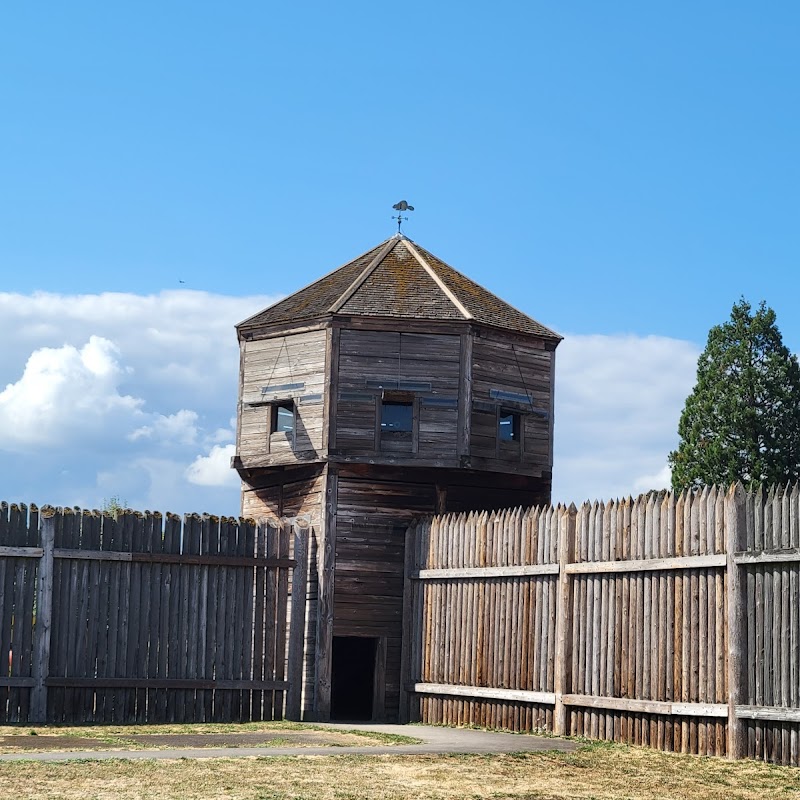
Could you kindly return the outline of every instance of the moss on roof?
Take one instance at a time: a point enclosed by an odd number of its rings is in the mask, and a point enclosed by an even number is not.
[[[513,307],[418,245],[401,236],[394,236],[341,267],[241,323],[237,327],[241,329],[316,319],[336,313],[352,316],[376,316],[448,321],[473,319],[484,324],[558,340],[560,336]]]

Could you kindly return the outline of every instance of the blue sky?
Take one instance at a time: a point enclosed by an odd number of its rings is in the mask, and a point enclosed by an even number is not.
[[[794,3],[402,3],[88,3],[67,4],[15,4],[0,11],[0,257],[5,299],[0,384],[20,387],[0,402],[0,498],[95,504],[112,490],[134,503],[166,503],[181,511],[200,501],[235,507],[236,487],[185,483],[186,467],[221,446],[235,407],[235,374],[222,365],[204,376],[202,364],[226,363],[235,342],[232,324],[278,295],[288,294],[392,234],[391,204],[404,197],[416,207],[405,230],[413,239],[563,335],[563,407],[557,415],[556,483],[567,496],[622,491],[660,475],[707,330],[725,319],[739,295],[772,305],[788,346],[800,350],[797,306],[800,191],[800,6]],[[16,419],[22,400],[53,368],[78,399],[92,396],[115,413],[94,414],[100,449],[84,430],[59,444],[23,437]],[[590,478],[607,465],[614,432],[627,425],[636,456],[622,454],[616,483]],[[32,432],[69,411],[66,390],[28,415]],[[135,433],[170,418],[184,444],[168,453],[156,434]],[[630,394],[639,399],[648,432],[630,430]],[[619,375],[619,359],[641,364],[639,379]],[[650,396],[662,380],[673,392],[661,407]],[[174,366],[196,363],[197,371],[178,381]],[[47,366],[29,359],[42,349],[55,352]],[[135,336],[138,312],[153,336]],[[608,408],[595,419],[598,393],[608,398]],[[152,465],[173,463],[172,482]],[[70,316],[79,296],[95,297]],[[92,335],[109,343],[85,351]],[[42,290],[54,295],[48,303],[33,300]],[[147,369],[163,359],[161,378]],[[120,304],[140,311],[118,315]]]

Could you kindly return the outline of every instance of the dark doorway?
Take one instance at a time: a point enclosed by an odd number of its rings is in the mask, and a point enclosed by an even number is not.
[[[364,637],[339,637],[333,636],[332,659],[331,718],[339,720],[364,721],[372,719],[377,639]]]

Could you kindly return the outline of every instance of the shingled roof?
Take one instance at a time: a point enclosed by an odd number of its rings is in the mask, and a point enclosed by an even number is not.
[[[331,315],[396,317],[429,320],[469,320],[556,340],[562,339],[559,335],[519,311],[404,236],[395,235],[359,257],[236,326],[241,329],[310,320]]]

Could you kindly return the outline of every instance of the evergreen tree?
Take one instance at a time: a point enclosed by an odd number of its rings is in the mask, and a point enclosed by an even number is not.
[[[800,370],[797,359],[785,346],[775,322],[775,313],[762,302],[754,315],[750,305],[743,298],[733,306],[730,320],[710,330],[706,347],[698,360],[697,384],[687,399],[679,424],[680,444],[669,456],[673,488],[677,491],[703,485],[717,484],[726,485],[739,480],[746,484],[786,482],[800,477]]]

